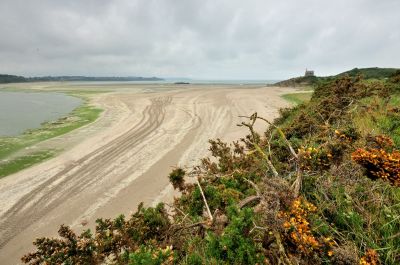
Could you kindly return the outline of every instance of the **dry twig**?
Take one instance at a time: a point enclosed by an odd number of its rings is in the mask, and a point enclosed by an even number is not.
[[[213,221],[213,217],[212,215],[206,199],[203,191],[199,181],[198,177],[196,177],[196,182],[199,188],[204,202],[207,210],[207,212],[209,216],[211,221]]]
[[[257,185],[252,181],[246,178],[243,179],[250,184],[255,190],[258,196],[260,196],[260,191]]]
[[[293,182],[292,187],[295,197],[299,195],[302,185],[303,177],[303,173],[300,167],[300,159],[299,155],[295,151],[289,140],[286,137],[283,131],[277,126],[266,119],[262,117],[258,116],[257,111],[249,117],[245,116],[239,116],[248,118],[253,122],[250,124],[242,122],[242,125],[249,127],[250,130],[253,136],[254,135],[254,131],[253,127],[256,120],[259,119],[264,121],[268,124],[276,129],[286,144],[291,154],[296,161],[296,180]],[[279,176],[271,161],[270,161],[268,157],[256,143],[254,143],[254,146],[257,151],[262,154],[262,155],[266,160],[268,165],[276,177]],[[269,148],[270,151],[270,145]],[[269,141],[268,144],[269,146]]]

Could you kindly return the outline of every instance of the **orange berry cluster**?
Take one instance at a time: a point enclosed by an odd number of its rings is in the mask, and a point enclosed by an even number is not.
[[[368,249],[365,254],[360,260],[359,264],[362,265],[378,265],[380,264],[378,255],[376,251],[377,250],[369,249]]]
[[[375,143],[379,146],[376,148],[365,148],[367,149],[360,148],[353,152],[352,157],[353,160],[364,167],[367,171],[367,176],[372,179],[377,179],[379,178],[390,182],[392,185],[400,187],[400,152],[397,150],[393,150],[390,152],[384,149],[392,147],[393,141],[389,138],[382,136],[375,137]]]
[[[285,235],[288,240],[295,245],[298,250],[304,254],[308,255],[315,251],[320,251],[323,249],[327,249],[327,255],[332,257],[333,253],[330,249],[335,243],[329,238],[316,238],[313,234],[310,227],[310,223],[308,221],[308,217],[310,213],[314,213],[317,209],[314,205],[299,197],[293,201],[289,210],[285,212],[281,211],[278,216],[284,219],[283,227],[285,232]]]

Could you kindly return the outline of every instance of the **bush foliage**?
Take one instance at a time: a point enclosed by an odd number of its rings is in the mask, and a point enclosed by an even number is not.
[[[400,101],[400,90],[397,85],[398,75],[387,80],[367,82],[358,77],[352,78],[345,76],[333,81],[325,82],[318,85],[310,102],[290,109],[282,110],[279,118],[274,121],[264,135],[257,134],[253,129],[254,123],[267,121],[255,114],[241,125],[249,128],[250,134],[236,142],[228,144],[218,140],[210,140],[210,151],[214,159],[206,158],[190,172],[177,168],[169,176],[171,182],[181,193],[170,207],[160,203],[156,208],[139,206],[138,211],[127,219],[121,215],[114,220],[98,219],[95,234],[87,230],[78,236],[66,226],[62,226],[59,231],[60,239],[39,238],[35,241],[36,251],[23,257],[24,262],[30,264],[270,264],[400,264],[400,202],[399,177],[399,144],[396,130],[385,130],[397,122],[397,114],[392,117],[388,108],[397,113],[394,103]]]

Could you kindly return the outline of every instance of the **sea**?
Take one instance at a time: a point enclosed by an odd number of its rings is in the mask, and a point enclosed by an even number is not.
[[[81,99],[60,93],[46,92],[16,92],[0,91],[0,137],[9,136],[15,136],[20,134],[29,129],[39,128],[42,123],[56,120],[68,114],[78,106],[84,102]]]

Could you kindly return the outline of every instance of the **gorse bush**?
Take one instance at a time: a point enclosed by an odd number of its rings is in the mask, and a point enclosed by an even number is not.
[[[175,189],[183,189],[184,183],[184,177],[186,172],[181,168],[175,168],[169,175],[169,179],[171,183]]]
[[[217,235],[213,232],[209,232],[206,237],[206,252],[213,261],[220,262],[222,261],[228,264],[251,264],[262,263],[265,258],[264,258],[261,244],[254,241],[250,235],[250,232],[253,226],[253,212],[251,209],[247,208],[242,211],[238,211],[232,207],[228,213],[228,224],[224,229],[222,235]]]
[[[317,237],[314,235],[310,228],[310,224],[309,215],[316,212],[317,208],[312,204],[299,197],[293,201],[288,211],[283,211],[279,213],[279,217],[283,218],[285,220],[283,226],[285,231],[284,235],[287,241],[291,243],[298,253],[302,253],[304,255],[309,255],[314,252],[320,252],[323,250],[327,251],[328,256],[333,256],[332,246],[334,246],[334,243],[331,238]]]
[[[88,230],[78,235],[65,226],[60,227],[59,239],[40,238],[35,241],[36,251],[23,257],[23,262],[32,264],[267,264],[400,264],[400,201],[399,178],[399,145],[396,125],[398,114],[395,103],[400,101],[400,90],[397,86],[397,77],[377,82],[365,82],[360,77],[352,78],[346,76],[337,80],[319,83],[310,102],[294,108],[282,110],[280,115],[262,136],[253,131],[255,122],[270,122],[255,114],[240,125],[249,127],[250,134],[239,141],[229,144],[216,140],[210,140],[210,149],[213,159],[205,158],[191,172],[178,168],[169,173],[170,183],[182,193],[172,204],[146,208],[140,205],[136,213],[127,218],[120,216],[113,220],[99,219],[94,233]],[[391,137],[379,136],[377,132],[386,132]]]
[[[160,265],[173,264],[173,252],[168,246],[164,249],[156,249],[149,247],[145,246],[141,246],[139,249],[129,255],[129,264],[134,265]]]
[[[377,179],[379,178],[390,182],[392,185],[400,187],[400,151],[396,150],[390,150],[393,149],[393,142],[390,138],[383,136],[376,136],[374,141],[378,146],[375,148],[360,148],[352,153],[352,159],[361,165],[366,169],[366,173],[369,178],[373,179]]]
[[[362,257],[360,261],[360,265],[378,265],[380,264],[377,252],[376,251],[372,249],[368,249],[366,252],[366,254]]]
[[[164,236],[171,224],[163,204],[159,204],[156,208],[144,208],[141,204],[136,212],[127,220],[122,215],[113,220],[107,219],[98,219],[94,236],[89,230],[85,231],[80,235],[77,235],[67,226],[62,225],[58,232],[60,238],[55,239],[41,238],[37,239],[33,244],[38,248],[36,252],[25,255],[22,259],[23,262],[31,264],[99,264],[111,256],[116,263],[128,263],[129,260],[148,259],[146,253],[155,253],[157,256],[153,264],[158,264],[157,261],[166,259],[170,257],[163,249],[164,245],[156,244],[152,244],[153,241],[162,241]]]

